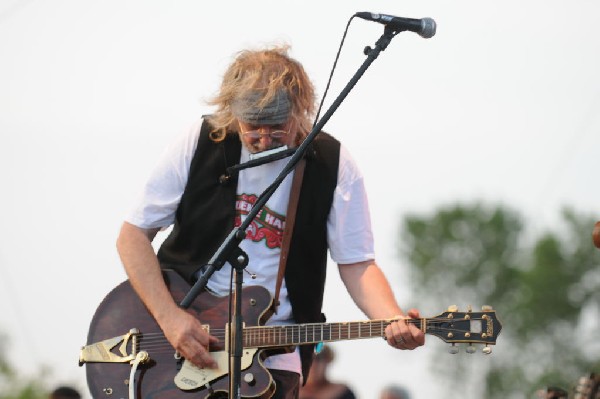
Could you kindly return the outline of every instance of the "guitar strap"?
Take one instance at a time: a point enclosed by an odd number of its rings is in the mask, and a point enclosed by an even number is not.
[[[273,310],[276,314],[278,304],[279,306],[279,294],[285,272],[293,229],[295,222],[296,212],[298,205],[300,191],[302,183],[305,165],[306,161],[303,157],[296,166],[292,183],[286,216],[286,220],[282,240],[281,252],[278,272],[273,303]]]

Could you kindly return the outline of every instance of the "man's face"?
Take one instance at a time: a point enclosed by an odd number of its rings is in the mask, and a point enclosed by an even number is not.
[[[252,124],[239,121],[240,131],[240,137],[242,142],[248,149],[252,153],[257,153],[286,145],[291,148],[295,142],[296,136],[295,129],[292,129],[292,123],[289,121],[283,124],[269,125]]]

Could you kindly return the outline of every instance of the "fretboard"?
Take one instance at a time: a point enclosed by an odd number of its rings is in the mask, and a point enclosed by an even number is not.
[[[385,329],[392,320],[374,320],[370,321],[329,323],[318,323],[276,326],[265,326],[244,328],[244,347],[279,347],[322,342],[329,342],[345,340],[363,339],[377,337],[383,337]]]

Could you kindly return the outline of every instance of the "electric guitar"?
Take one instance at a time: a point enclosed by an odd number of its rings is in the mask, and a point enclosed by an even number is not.
[[[218,364],[217,369],[200,369],[178,356],[129,283],[125,281],[110,292],[99,306],[91,322],[86,345],[80,351],[80,365],[86,364],[88,386],[93,398],[198,398],[211,399],[227,397],[229,388],[228,364],[229,358],[227,345],[228,297],[217,297],[205,291],[197,297],[188,310],[199,319],[210,334],[219,338],[219,343],[208,348]],[[243,398],[271,398],[276,384],[262,362],[272,351],[304,344],[382,337],[386,326],[396,319],[332,323],[317,323],[275,326],[262,326],[271,314],[271,295],[264,287],[248,285],[242,292],[242,311],[244,320],[242,369],[240,392]],[[466,343],[469,354],[475,351],[473,344],[484,344],[483,353],[490,353],[502,328],[493,309],[485,306],[482,312],[460,312],[454,307],[433,318],[407,319],[423,331],[452,344],[451,353],[458,352],[457,343]],[[165,272],[165,281],[176,302],[180,303],[191,287],[176,272]]]

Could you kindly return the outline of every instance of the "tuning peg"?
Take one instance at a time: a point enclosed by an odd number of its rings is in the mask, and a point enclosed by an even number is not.
[[[492,348],[486,345],[482,350],[483,353],[487,355],[491,354],[492,352]]]
[[[450,305],[447,310],[449,312],[457,312],[458,310],[458,309],[457,305]]]
[[[471,345],[467,346],[466,350],[465,350],[468,354],[472,354],[476,352],[476,348],[473,345],[469,344]]]
[[[489,311],[493,311],[493,310],[492,306],[487,305],[483,305],[485,306],[482,306],[482,311],[486,312]]]
[[[459,348],[453,343],[449,350],[449,353],[452,354],[457,354],[459,352]]]

